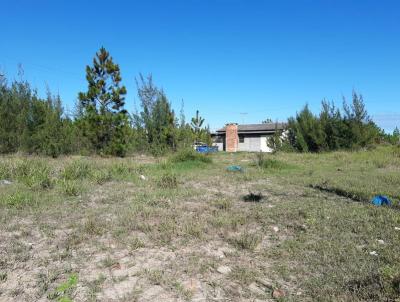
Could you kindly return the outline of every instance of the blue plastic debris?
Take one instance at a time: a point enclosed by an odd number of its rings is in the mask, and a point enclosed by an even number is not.
[[[235,172],[242,171],[244,170],[239,166],[235,165],[231,165],[233,166],[228,166],[227,169],[229,171]]]
[[[391,204],[391,200],[386,196],[381,195],[377,195],[372,199],[371,203],[377,206],[381,206],[385,205],[390,206]]]
[[[218,152],[218,147],[214,146],[209,146],[203,145],[205,146],[198,146],[196,147],[196,151],[200,153],[209,153]]]

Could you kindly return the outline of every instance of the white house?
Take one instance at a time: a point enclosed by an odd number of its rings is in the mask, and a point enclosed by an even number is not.
[[[268,139],[278,131],[284,131],[286,124],[282,123],[249,124],[238,125],[234,123],[229,123],[225,127],[218,130],[213,134],[214,142],[220,151],[235,152],[239,151],[258,152],[270,152],[274,151],[268,146]]]

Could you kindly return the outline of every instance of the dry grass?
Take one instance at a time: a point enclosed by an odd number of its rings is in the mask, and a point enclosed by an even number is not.
[[[13,156],[0,158],[0,179],[8,179],[12,184],[0,184],[0,301],[24,301],[68,299],[76,301],[156,301],[225,300],[236,301],[273,300],[272,293],[278,289],[285,293],[284,301],[391,301],[399,297],[400,264],[400,216],[397,207],[400,194],[400,158],[392,148],[379,148],[374,150],[353,153],[339,152],[324,154],[286,154],[264,155],[260,170],[254,154],[216,154],[206,160],[195,158],[190,154],[181,154],[172,160],[157,161],[139,158],[113,159],[67,157],[59,160]],[[396,205],[391,208],[373,207],[366,202],[376,193],[387,194]],[[227,173],[226,167],[233,164],[244,166],[244,173]],[[249,192],[264,197],[256,202],[245,202]],[[315,185],[333,189],[328,191],[317,190]]]

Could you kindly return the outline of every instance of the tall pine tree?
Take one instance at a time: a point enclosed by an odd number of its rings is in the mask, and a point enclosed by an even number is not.
[[[93,62],[93,66],[86,66],[86,78],[88,82],[88,88],[87,92],[80,92],[78,97],[80,102],[81,110],[81,115],[78,120],[84,136],[88,138],[94,151],[105,154],[110,154],[120,156],[125,156],[127,145],[127,134],[129,126],[129,120],[127,112],[124,108],[125,103],[126,87],[120,85],[122,79],[121,76],[119,65],[114,63],[112,58],[106,49],[103,47],[97,52]]]

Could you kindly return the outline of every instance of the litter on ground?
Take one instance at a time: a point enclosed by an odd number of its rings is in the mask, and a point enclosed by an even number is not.
[[[381,206],[385,205],[390,206],[391,204],[391,200],[386,196],[381,195],[377,195],[372,199],[371,203],[377,206]]]
[[[228,166],[227,169],[228,171],[235,172],[239,172],[243,171],[242,167],[237,165],[231,165],[233,166]]]

